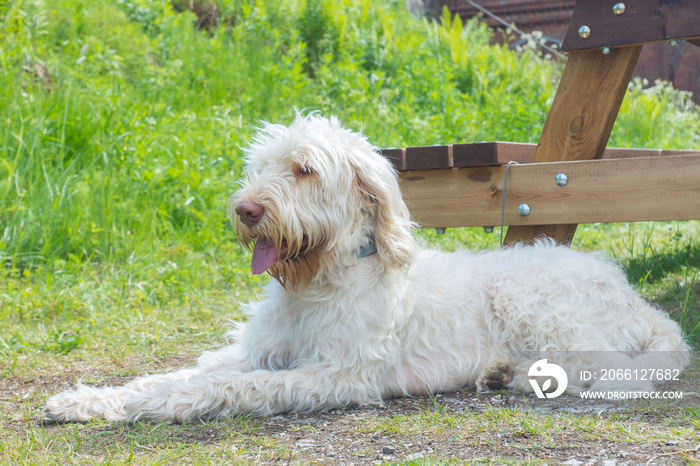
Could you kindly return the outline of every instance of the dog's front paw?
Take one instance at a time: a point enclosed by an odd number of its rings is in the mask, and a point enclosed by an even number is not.
[[[119,421],[125,419],[123,403],[123,398],[116,389],[108,388],[98,389],[85,385],[80,385],[74,390],[68,390],[48,398],[43,414],[46,420],[56,422],[85,422],[95,419],[102,419],[112,421]]]

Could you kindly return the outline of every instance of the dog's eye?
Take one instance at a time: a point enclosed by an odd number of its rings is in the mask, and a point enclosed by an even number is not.
[[[309,175],[313,174],[313,170],[309,167],[305,165],[302,165],[300,168],[300,174],[303,175]]]

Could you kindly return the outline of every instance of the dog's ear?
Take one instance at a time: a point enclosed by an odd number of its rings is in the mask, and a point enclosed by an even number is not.
[[[375,240],[378,253],[384,263],[394,267],[404,267],[409,265],[412,261],[416,245],[411,233],[414,224],[410,219],[409,211],[402,197],[397,175],[391,164],[382,155],[376,154],[369,163],[355,167],[355,185],[363,197],[376,208],[376,217]]]

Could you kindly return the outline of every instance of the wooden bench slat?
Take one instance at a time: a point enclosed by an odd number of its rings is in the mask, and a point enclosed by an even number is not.
[[[405,151],[405,158],[406,170],[442,169],[453,167],[453,159],[452,155],[453,145],[437,145],[435,146],[407,147]]]
[[[387,149],[381,149],[382,155],[388,159],[392,164],[397,171],[406,171],[406,167],[405,148],[389,148]]]
[[[461,167],[499,165],[505,164],[511,161],[522,163],[531,162],[534,155],[536,144],[522,143],[494,142],[488,142],[484,143],[455,144],[453,151],[454,167]]]
[[[700,153],[695,155],[536,163],[511,166],[509,171],[504,225],[554,225],[609,222],[680,220],[700,219]],[[413,217],[421,227],[498,226],[501,221],[505,166],[492,166],[439,170],[409,171],[400,173],[402,192]],[[562,172],[569,178],[566,186],[556,186],[555,175]],[[532,208],[529,216],[523,217],[518,214],[517,209],[524,202]]]
[[[645,0],[624,1],[625,7],[624,13],[617,15],[613,13],[613,6],[618,1],[608,0],[581,0],[576,3],[569,26],[564,38],[561,49],[568,52],[599,48],[665,41],[673,39],[700,39],[700,8],[697,0],[675,0],[671,1]],[[583,25],[590,27],[590,35],[586,38],[579,37],[578,30]]]
[[[410,152],[415,149],[427,149],[420,161],[421,170],[491,166],[504,165],[511,161],[519,163],[532,163],[537,144],[531,143],[517,143],[496,141],[438,146],[428,146],[424,148],[400,148],[382,149],[381,153],[392,163],[397,171],[406,171],[406,152]],[[603,159],[680,155],[688,155],[697,153],[697,151],[687,150],[616,148],[606,148]],[[452,165],[445,166],[445,153],[451,151],[453,155]],[[437,155],[435,163],[429,158],[433,155]],[[414,160],[412,166],[420,165]],[[439,147],[444,149],[435,149]]]

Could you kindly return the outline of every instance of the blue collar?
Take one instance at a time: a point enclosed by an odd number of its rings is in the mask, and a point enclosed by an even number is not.
[[[362,258],[370,256],[378,252],[374,236],[371,236],[367,245],[361,248],[357,257]]]

